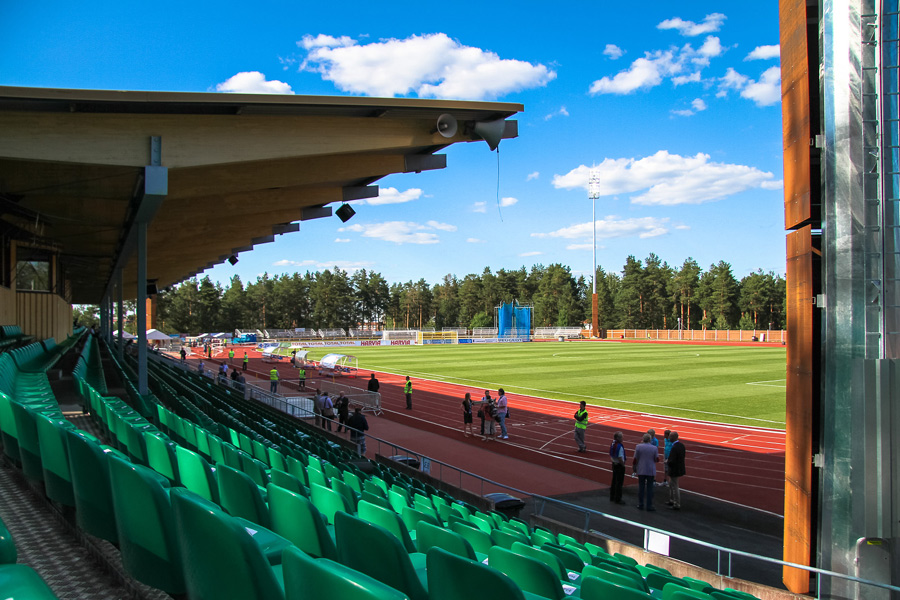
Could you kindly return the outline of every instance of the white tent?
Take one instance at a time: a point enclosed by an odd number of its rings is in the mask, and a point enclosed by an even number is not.
[[[168,341],[171,339],[170,336],[156,329],[149,329],[146,333],[146,338],[149,340],[153,340]]]
[[[324,375],[333,375],[355,376],[358,369],[358,359],[354,356],[339,354],[326,354],[319,362],[319,372]]]
[[[133,339],[137,336],[135,336],[131,334],[126,331],[122,331],[122,338],[125,339]],[[113,334],[113,339],[118,339],[119,335],[119,331],[115,331]]]

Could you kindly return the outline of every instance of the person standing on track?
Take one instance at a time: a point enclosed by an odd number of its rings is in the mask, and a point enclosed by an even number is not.
[[[277,390],[279,378],[277,368],[273,367],[270,371],[270,392],[273,394],[277,393]]]
[[[465,437],[470,437],[472,434],[472,422],[473,422],[471,394],[467,391],[462,402],[464,426],[463,425],[463,430]]]
[[[659,441],[655,434],[655,429],[649,428],[646,433],[650,435],[650,442],[653,446],[657,448],[657,453],[659,446]],[[653,485],[661,485],[659,482],[655,481],[655,476]]]
[[[574,414],[575,424],[574,437],[578,447],[578,452],[582,453],[586,452],[585,438],[585,434],[588,423],[588,412],[586,409],[586,401],[581,401],[579,410]]]
[[[247,371],[249,360],[248,354],[245,350],[244,354],[242,366],[242,370],[245,372]]]
[[[233,361],[235,354],[233,346],[232,346],[229,351],[228,358],[229,356],[229,363],[233,365]]]
[[[486,410],[487,406],[493,402],[491,398],[489,390],[485,390],[485,394],[481,401],[482,407],[478,412],[478,416],[480,417],[481,421],[481,436],[485,436],[485,420],[490,418]]]
[[[484,433],[483,441],[486,441],[495,439],[495,419],[497,416],[497,408],[493,399],[488,396],[486,404],[483,407],[484,418],[487,423],[487,427]]]
[[[305,390],[306,376],[306,371],[304,366],[300,365],[298,369],[298,388]]]
[[[406,376],[406,381],[404,387],[404,392],[407,410],[412,410],[412,383],[409,376]]]
[[[651,512],[656,510],[653,506],[654,485],[656,474],[656,464],[659,460],[657,446],[652,445],[650,433],[645,433],[642,438],[642,442],[636,446],[633,461],[633,469],[639,480],[639,498],[637,508]]]
[[[367,385],[367,391],[375,393],[379,392],[380,384],[376,378],[374,373],[370,373],[370,379]]]
[[[186,351],[183,345],[180,351],[181,363],[184,364],[186,359]]]
[[[499,388],[498,391],[497,414],[498,421],[500,424],[500,439],[507,440],[508,438],[506,424],[506,420],[508,416],[508,401],[503,388]]]
[[[668,461],[670,454],[671,449],[673,442],[670,438],[671,431],[667,429],[664,432],[664,478],[663,485],[669,485],[668,465]]]
[[[623,435],[621,431],[614,433],[614,439],[610,446],[609,454],[612,466],[612,478],[610,486],[610,501],[619,504],[626,504],[622,500],[622,491],[624,486],[626,453],[622,443]]]
[[[668,468],[669,480],[669,501],[666,503],[674,510],[680,510],[680,489],[679,484],[680,478],[686,474],[685,463],[685,458],[686,450],[684,445],[679,439],[677,431],[672,431],[669,435],[672,444],[666,464]]]

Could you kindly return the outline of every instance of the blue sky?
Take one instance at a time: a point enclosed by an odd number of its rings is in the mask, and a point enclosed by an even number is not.
[[[567,3],[289,2],[49,2],[0,2],[0,85],[72,88],[387,96],[508,101],[522,103],[518,138],[501,142],[498,157],[482,142],[450,146],[446,170],[382,178],[380,198],[357,203],[357,215],[345,225],[335,218],[303,222],[300,231],[241,255],[238,265],[223,264],[206,273],[223,283],[235,272],[246,282],[265,271],[274,274],[334,267],[376,270],[392,282],[423,279],[436,284],[443,276],[549,263],[566,263],[576,275],[591,273],[591,205],[587,190],[590,170],[597,172],[597,265],[619,272],[629,254],[644,259],[651,251],[675,267],[691,256],[704,268],[725,259],[739,278],[758,268],[785,273],[777,2],[571,2]]]

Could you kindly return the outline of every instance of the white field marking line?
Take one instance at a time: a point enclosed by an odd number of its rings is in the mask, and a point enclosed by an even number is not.
[[[767,387],[786,388],[786,379],[781,379],[777,380],[769,380],[754,382],[747,382],[746,385],[754,385],[758,386]],[[768,385],[777,382],[785,382],[785,385]]]
[[[502,385],[497,383],[456,377],[446,377],[446,380],[436,378],[436,374],[412,371],[406,371],[410,375],[414,375],[421,379],[426,379],[436,382],[449,383],[455,385],[464,385],[453,381],[464,381],[481,384],[477,387],[495,389]],[[724,417],[775,424],[785,425],[785,422],[705,411],[683,408],[675,408],[675,410],[720,417]],[[600,401],[611,402],[656,408],[662,408],[658,405],[572,393],[562,392],[564,395]],[[553,393],[553,390],[515,386],[519,390],[525,390],[543,393]],[[574,403],[576,402],[571,400],[563,400],[541,396],[531,396],[536,399]],[[368,369],[399,376],[400,374],[385,370],[377,366],[367,366]],[[696,422],[720,425],[728,425],[713,421],[691,420]],[[744,427],[757,427],[761,429],[776,429],[762,426],[751,426]],[[631,412],[640,412],[633,409]],[[630,409],[617,409],[621,411]],[[657,417],[660,415],[651,415]]]
[[[543,445],[538,449],[542,452],[548,445],[565,436],[572,435],[572,432],[566,432],[564,433],[559,435],[549,440]]]
[[[704,494],[681,488],[681,491],[693,494],[701,497],[713,499],[743,508],[749,509],[770,515],[783,520],[784,519],[783,515],[762,509],[747,505]]]

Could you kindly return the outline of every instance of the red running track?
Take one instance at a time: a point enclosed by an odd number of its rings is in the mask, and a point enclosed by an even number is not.
[[[484,447],[486,443],[492,451],[604,484],[608,483],[611,475],[608,450],[614,431],[623,431],[629,467],[634,448],[647,428],[654,428],[660,441],[660,459],[662,463],[663,430],[677,430],[687,450],[687,474],[681,481],[682,491],[705,495],[781,515],[784,507],[784,431],[669,417],[589,405],[590,423],[586,436],[587,453],[579,454],[573,437],[576,403],[507,393],[512,419],[507,422],[509,440],[484,442],[479,437],[463,438],[461,401],[466,391],[476,400],[482,397],[483,389],[413,377],[413,410],[407,412],[402,388],[405,376],[376,371],[381,386],[383,418]],[[297,376],[289,361],[263,363],[258,352],[250,350],[250,371],[261,377],[274,366],[290,377]],[[343,383],[364,389],[370,371],[361,371],[362,379],[347,378]],[[238,348],[234,362],[238,365],[245,349]],[[477,435],[481,423],[476,416],[473,427]],[[660,463],[658,480],[662,480],[663,467]],[[307,389],[315,385],[312,378],[307,381]],[[626,477],[626,484],[637,481]]]

